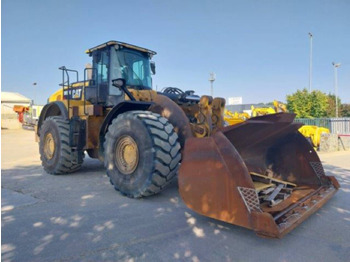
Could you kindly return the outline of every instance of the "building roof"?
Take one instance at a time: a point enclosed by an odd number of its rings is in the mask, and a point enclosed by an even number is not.
[[[18,93],[12,92],[1,92],[1,102],[15,102],[20,103],[18,102],[25,103],[30,103],[31,101],[32,100]]]

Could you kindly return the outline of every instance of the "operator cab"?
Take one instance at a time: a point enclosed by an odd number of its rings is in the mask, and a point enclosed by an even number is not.
[[[89,85],[86,88],[86,100],[87,100],[94,104],[102,104],[106,106],[113,106],[124,100],[124,92],[112,85],[112,80],[120,78],[125,79],[126,87],[139,90],[148,90],[152,89],[152,82],[151,73],[155,74],[155,63],[150,61],[156,52],[140,47],[116,41],[110,41],[101,45],[100,45],[87,50],[86,53],[92,56],[93,64],[92,68],[88,68],[85,70],[92,70],[92,78]]]

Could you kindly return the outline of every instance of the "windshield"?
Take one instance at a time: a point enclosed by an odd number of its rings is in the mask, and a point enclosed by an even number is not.
[[[112,52],[111,67],[111,80],[119,78],[125,78],[127,86],[136,86],[142,88],[151,89],[152,83],[151,78],[150,67],[150,63],[148,55],[129,49],[125,48],[117,50],[115,48],[111,48]]]

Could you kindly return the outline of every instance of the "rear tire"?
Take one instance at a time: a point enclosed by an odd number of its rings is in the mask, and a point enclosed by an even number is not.
[[[178,141],[178,137],[173,127],[166,118],[162,117],[158,114],[146,111],[133,111],[121,114],[115,119],[109,127],[104,144],[105,152],[105,165],[110,181],[114,187],[124,195],[133,198],[138,198],[155,194],[161,191],[176,175],[181,158],[180,145]]]
[[[40,130],[40,139],[39,146],[40,156],[44,170],[48,173],[55,175],[74,172],[78,170],[83,162],[83,155],[78,158],[78,154],[85,154],[82,152],[73,152],[69,144],[69,127],[70,129],[69,121],[62,118],[63,117],[55,116],[53,117],[48,117],[44,122]]]

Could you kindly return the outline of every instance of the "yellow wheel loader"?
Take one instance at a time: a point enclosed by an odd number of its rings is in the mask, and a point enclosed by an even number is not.
[[[230,110],[225,109],[224,112],[224,121],[229,125],[233,125],[241,123],[245,121],[250,118],[250,116],[249,114],[245,112],[241,113],[237,112],[232,113]]]
[[[236,112],[232,113],[232,112],[226,109],[224,111],[224,119],[228,125],[233,125],[241,123],[252,117],[260,116],[269,114],[273,114],[283,112],[287,112],[287,110],[286,105],[276,100],[273,101],[274,108],[268,107],[255,108],[254,106],[251,106],[251,115],[245,112]]]
[[[103,161],[112,185],[122,194],[134,198],[144,197],[158,193],[178,174],[180,194],[188,207],[203,215],[252,229],[259,235],[271,237],[281,237],[322,206],[338,189],[339,185],[334,177],[325,176],[322,165],[316,153],[303,136],[297,131],[301,124],[293,123],[294,115],[283,113],[253,118],[234,126],[224,127],[223,117],[225,100],[208,96],[197,97],[192,91],[181,92],[173,87],[158,93],[152,89],[151,72],[155,73],[155,65],[151,58],[157,53],[144,48],[117,41],[110,41],[87,50],[92,59],[92,66],[85,68],[83,81],[79,81],[77,71],[61,67],[63,81],[60,90],[51,96],[47,105],[43,108],[36,131],[42,163],[46,172],[56,175],[77,171],[83,163],[85,151],[91,157]],[[76,81],[70,81],[75,74]]]
[[[329,134],[330,132],[331,131],[327,128],[309,125],[303,125],[299,130],[300,133],[306,137],[306,138],[316,149],[320,147],[321,138],[322,134]]]
[[[266,107],[256,108],[253,106],[251,106],[251,117],[253,117],[265,115],[279,113],[283,112],[287,112],[287,110],[286,105],[276,100],[274,100],[273,103],[274,108],[270,107]]]
[[[253,106],[251,106],[252,111],[251,116],[246,113],[239,113],[237,112],[233,113],[225,108],[224,112],[224,118],[225,122],[229,125],[235,125],[243,122],[252,117],[278,113],[283,112],[288,112],[285,104],[282,103],[276,100],[273,101],[274,108],[269,107],[261,108],[256,108]],[[322,134],[327,134],[331,131],[327,128],[315,126],[308,125],[304,125],[298,129],[299,131],[308,141],[316,150],[320,147],[320,143]]]
[[[276,112],[274,108],[268,107],[255,108],[254,106],[251,106],[251,117],[261,116],[271,114],[275,114]]]

